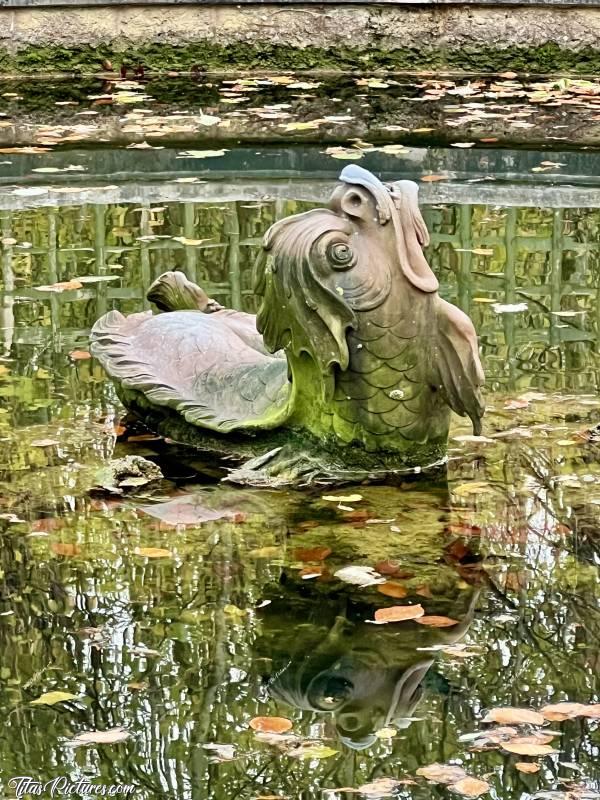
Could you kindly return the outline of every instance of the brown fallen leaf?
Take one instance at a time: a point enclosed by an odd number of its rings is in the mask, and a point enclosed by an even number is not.
[[[414,572],[403,568],[399,560],[383,560],[375,564],[375,570],[381,574],[387,576],[399,578],[410,578],[414,576]]]
[[[500,708],[491,709],[482,721],[488,723],[492,722],[502,724],[521,724],[544,725],[544,717],[539,713],[530,709],[511,707],[498,707]]]
[[[416,774],[433,783],[451,784],[455,784],[463,780],[469,776],[461,766],[436,763],[434,763],[427,766],[417,769]]]
[[[304,567],[300,570],[299,575],[303,580],[308,580],[312,578],[316,578],[320,577],[325,574],[329,574],[327,568],[318,565]]]
[[[306,562],[321,561],[327,558],[332,552],[330,548],[323,546],[317,546],[310,548],[297,548],[294,552],[294,558],[299,561]]]
[[[386,583],[377,586],[377,591],[384,595],[400,599],[406,597],[408,593],[407,589],[400,584],[393,581],[386,581]]]
[[[146,548],[142,548],[136,547],[133,554],[147,558],[157,558],[172,557],[173,555],[172,551],[167,549],[150,547]]]
[[[540,712],[546,720],[553,721],[562,721],[582,716],[596,718],[600,717],[600,704],[587,705],[578,703],[562,702],[563,703],[550,704],[543,707]]]
[[[433,595],[428,585],[423,585],[418,587],[414,592],[418,595],[427,598],[432,598]]]
[[[473,798],[477,798],[486,793],[491,789],[490,784],[485,781],[468,776],[449,786],[450,791],[454,793],[459,794],[464,797]]]
[[[275,733],[279,734],[288,731],[293,727],[293,723],[289,719],[281,717],[255,717],[249,723],[249,727],[258,732],[265,733]]]
[[[75,556],[80,554],[81,550],[79,546],[75,544],[60,542],[54,542],[50,544],[50,548],[55,554],[63,556]]]
[[[514,743],[514,741],[509,741],[500,744],[502,749],[514,754],[532,756],[543,756],[560,752],[549,745],[543,744],[521,743]]]
[[[450,627],[458,624],[459,621],[445,616],[429,615],[424,615],[415,621],[419,624],[439,628]]]
[[[413,620],[418,618],[424,616],[424,608],[419,604],[408,606],[393,606],[375,610],[375,624],[385,624]]]
[[[434,182],[448,180],[448,175],[439,175],[431,174],[427,175],[421,176],[420,180],[423,182]]]
[[[82,350],[75,350],[69,353],[69,358],[72,360],[86,360],[91,359],[91,355],[88,351]]]
[[[540,770],[540,766],[536,763],[530,762],[515,762],[515,768],[519,771],[523,773],[527,773],[531,774],[536,773]]]

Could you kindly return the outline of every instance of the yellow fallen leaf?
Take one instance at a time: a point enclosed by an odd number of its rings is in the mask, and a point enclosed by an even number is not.
[[[59,703],[77,699],[77,695],[71,693],[60,691],[50,691],[31,701],[31,705],[46,705],[50,706]]]
[[[328,495],[322,496],[322,499],[326,501],[346,503],[358,502],[363,499],[362,495],[358,494],[353,494],[349,495]]]
[[[158,558],[173,557],[173,552],[167,549],[148,547],[150,548],[135,548],[134,554],[137,555],[148,558]]]

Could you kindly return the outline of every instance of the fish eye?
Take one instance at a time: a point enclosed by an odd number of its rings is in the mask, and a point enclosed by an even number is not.
[[[346,268],[352,264],[354,260],[354,254],[351,248],[347,243],[341,242],[337,242],[329,245],[327,252],[327,256],[331,264],[335,268]]]

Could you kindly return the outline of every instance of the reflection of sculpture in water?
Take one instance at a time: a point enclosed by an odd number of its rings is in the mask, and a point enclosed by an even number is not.
[[[321,477],[344,480],[373,477],[425,467],[445,457],[451,410],[471,418],[475,434],[480,432],[483,407],[480,391],[483,379],[475,332],[467,315],[438,296],[438,283],[421,250],[429,237],[417,203],[417,186],[407,180],[385,185],[367,171],[354,165],[344,168],[327,209],[316,209],[275,222],[266,234],[256,273],[256,291],[263,299],[257,316],[222,308],[180,273],[166,273],[152,285],[149,296],[164,313],[123,315],[112,310],[94,325],[91,350],[117,384],[122,401],[151,425],[175,438],[228,455],[254,456],[233,478],[261,484],[266,479],[292,480]]]
[[[458,624],[449,628],[430,628],[411,622],[378,626],[362,621],[351,622],[351,614],[335,615],[337,603],[320,600],[312,612],[320,622],[306,623],[312,610],[304,605],[290,608],[289,600],[274,602],[262,610],[262,635],[254,647],[260,663],[270,662],[271,668],[263,671],[263,679],[270,697],[302,710],[331,713],[340,740],[353,749],[364,749],[376,740],[375,731],[388,726],[400,729],[408,727],[423,693],[423,684],[434,661],[434,653],[416,649],[454,643],[463,638],[472,620],[479,592],[461,592],[461,598],[448,608],[456,613]],[[464,610],[457,614],[457,606]]]

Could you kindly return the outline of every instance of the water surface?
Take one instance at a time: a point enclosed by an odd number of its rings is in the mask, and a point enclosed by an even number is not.
[[[146,307],[144,289],[164,269],[182,269],[224,304],[255,310],[251,270],[261,236],[272,220],[309,207],[318,200],[279,189],[273,199],[267,177],[261,193],[219,201],[209,185],[202,200],[188,198],[186,184],[170,184],[169,200],[160,199],[166,184],[157,184],[150,199],[101,203],[101,188],[85,203],[73,191],[45,206],[21,193],[18,209],[6,193],[0,213],[3,243],[0,318],[0,687],[0,783],[7,798],[14,775],[88,777],[104,784],[135,784],[138,798],[341,798],[382,776],[401,779],[394,796],[418,799],[453,795],[415,775],[426,764],[453,762],[490,782],[495,799],[577,796],[600,789],[598,721],[582,719],[550,723],[557,753],[540,759],[477,748],[459,737],[483,729],[486,710],[505,705],[536,708],[564,700],[586,703],[598,701],[598,533],[600,498],[597,437],[589,431],[599,421],[598,318],[600,212],[590,203],[569,204],[569,186],[550,187],[529,189],[510,183],[503,202],[482,202],[475,183],[462,204],[428,198],[424,213],[433,238],[427,254],[445,296],[469,312],[480,335],[489,409],[482,443],[469,441],[467,424],[457,418],[452,434],[447,480],[398,486],[346,487],[341,494],[363,496],[352,502],[326,500],[318,489],[302,493],[257,491],[220,484],[220,468],[139,430],[127,420],[98,364],[87,356],[87,330],[98,316],[114,306],[128,313]],[[128,453],[143,455],[159,463],[166,477],[159,485],[118,496],[89,492],[107,458]],[[376,609],[396,603],[421,603],[427,613],[457,620],[450,628],[430,628],[411,622],[380,626],[370,624]],[[387,575],[390,594],[341,582],[332,574],[344,566],[374,566]],[[263,742],[248,726],[253,717],[275,715],[291,719],[294,742]],[[67,742],[79,732],[118,728],[131,734],[123,743],[73,748]],[[49,707],[30,702],[53,689],[76,697]],[[38,288],[83,277],[82,287],[58,292]],[[539,773],[523,774],[514,764],[539,760]],[[236,746],[233,751],[205,749],[212,744]]]

